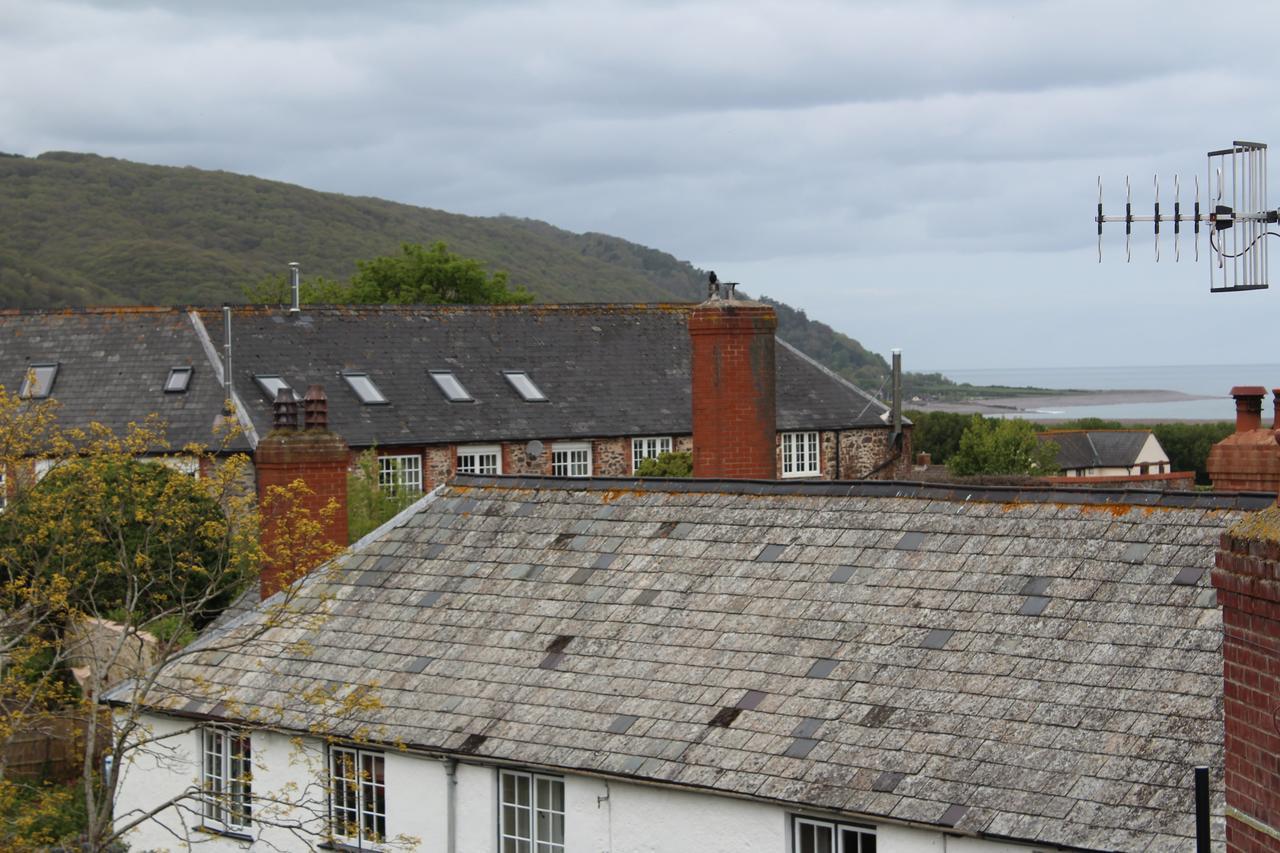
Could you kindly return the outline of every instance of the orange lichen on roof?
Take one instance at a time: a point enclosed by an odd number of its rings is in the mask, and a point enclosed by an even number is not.
[[[1228,531],[1229,535],[1236,538],[1267,542],[1280,543],[1280,507],[1273,506],[1245,515],[1231,526]]]
[[[645,494],[642,490],[636,489],[609,489],[601,492],[601,503],[608,504],[626,496],[642,496]]]

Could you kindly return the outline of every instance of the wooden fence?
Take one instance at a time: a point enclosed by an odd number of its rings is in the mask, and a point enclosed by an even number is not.
[[[27,781],[71,781],[82,773],[83,746],[87,731],[88,716],[65,717],[48,717],[15,734],[4,749],[6,764],[6,778]],[[110,721],[109,714],[99,716],[99,736],[94,760],[100,760],[101,754],[107,743]]]

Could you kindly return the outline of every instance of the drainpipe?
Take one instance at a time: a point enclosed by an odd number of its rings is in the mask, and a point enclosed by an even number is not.
[[[893,430],[891,438],[894,443],[898,442],[902,433],[902,402],[901,349],[892,349],[892,410]]]
[[[296,314],[300,312],[300,269],[299,262],[289,262],[292,305],[291,303],[290,314]]]
[[[1210,822],[1209,767],[1199,766],[1194,769],[1194,781],[1196,816],[1197,853],[1211,853]]]
[[[232,389],[232,355],[231,332],[232,310],[230,305],[223,305],[224,333],[224,385],[229,400]]]
[[[445,767],[447,778],[447,853],[456,853],[457,814],[457,796],[456,792],[458,763],[456,759],[450,758],[445,761]]]

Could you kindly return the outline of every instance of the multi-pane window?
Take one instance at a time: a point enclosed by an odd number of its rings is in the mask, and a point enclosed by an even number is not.
[[[501,447],[496,446],[462,446],[457,449],[457,464],[456,469],[458,473],[489,475],[497,475],[502,473],[501,458]]]
[[[782,463],[782,477],[796,477],[820,475],[820,445],[818,432],[785,432],[780,435]]]
[[[241,832],[250,827],[252,822],[252,791],[251,740],[250,733],[219,728],[206,728],[201,730],[202,750],[202,813],[204,826],[221,831]]]
[[[649,458],[656,458],[662,453],[672,451],[672,439],[668,437],[645,437],[632,439],[632,449],[633,473],[643,460]]]
[[[41,399],[49,397],[58,372],[58,364],[54,363],[30,364],[19,389],[19,397],[23,399]]]
[[[503,770],[499,780],[501,803],[499,821],[500,853],[565,853],[565,825],[564,784],[562,779],[543,775]]]
[[[552,452],[552,471],[554,476],[565,477],[591,477],[591,444],[585,443],[562,443],[553,445]]]
[[[422,493],[422,460],[420,455],[411,454],[409,455],[392,455],[379,457],[379,486],[388,494],[399,496]]]
[[[330,752],[331,818],[331,833],[336,841],[362,849],[375,849],[386,836],[386,804],[385,759],[382,754],[353,748],[334,746]]]
[[[795,817],[793,821],[794,838],[793,853],[876,853],[876,835],[874,827],[839,823],[800,817]]]

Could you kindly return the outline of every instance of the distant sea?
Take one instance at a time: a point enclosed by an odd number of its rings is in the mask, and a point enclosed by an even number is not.
[[[1038,410],[1025,416],[1049,416],[1068,419],[1090,417],[1109,419],[1192,420],[1234,420],[1234,406],[1229,394],[1230,387],[1241,385],[1258,385],[1267,388],[1280,387],[1280,364],[1235,364],[1229,365],[1118,366],[1114,367],[1024,367],[940,371],[954,381],[982,385],[1030,386],[1049,389],[1104,390],[1164,390],[1211,398],[1170,402],[1142,402],[1082,406],[1056,405]],[[1271,404],[1268,398],[1264,403],[1264,419],[1269,421]]]

